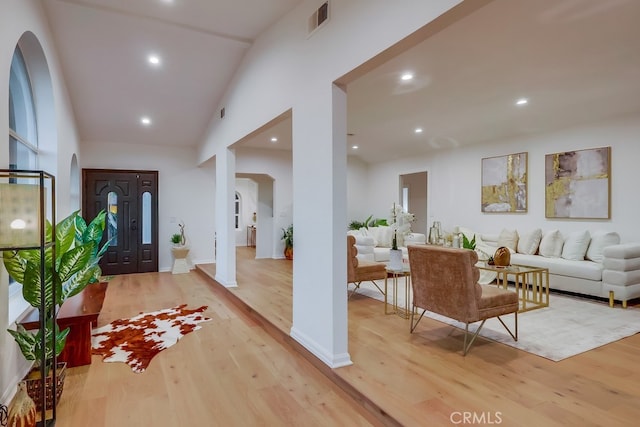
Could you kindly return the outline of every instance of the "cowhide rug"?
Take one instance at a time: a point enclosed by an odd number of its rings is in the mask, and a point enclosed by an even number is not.
[[[208,308],[204,306],[194,309],[187,309],[185,304],[173,308],[147,313],[143,313],[130,319],[119,319],[92,331],[92,354],[103,355],[103,362],[125,362],[137,373],[144,372],[154,356],[163,350],[173,345],[183,336],[200,328],[199,323],[212,320],[200,314]]]

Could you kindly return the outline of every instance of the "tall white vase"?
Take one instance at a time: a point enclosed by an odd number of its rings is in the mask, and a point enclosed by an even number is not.
[[[398,249],[398,250],[391,249],[390,252],[390,260],[388,264],[387,265],[388,268],[392,270],[402,270],[403,268],[403,264],[402,251]]]

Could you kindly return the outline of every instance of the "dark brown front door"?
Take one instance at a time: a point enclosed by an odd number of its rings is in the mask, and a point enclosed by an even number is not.
[[[158,198],[158,171],[131,171],[96,169],[83,169],[83,217],[92,219],[103,209],[107,212],[107,224],[102,242],[112,239],[110,244],[100,263],[104,275],[158,271],[158,246],[157,242],[158,232],[157,216]]]

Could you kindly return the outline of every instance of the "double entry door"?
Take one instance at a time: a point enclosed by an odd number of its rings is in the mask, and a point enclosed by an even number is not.
[[[83,169],[83,216],[87,219],[92,219],[103,209],[107,214],[107,222],[102,243],[110,240],[109,246],[100,262],[103,274],[108,275],[158,271],[158,171],[133,171],[98,169]]]

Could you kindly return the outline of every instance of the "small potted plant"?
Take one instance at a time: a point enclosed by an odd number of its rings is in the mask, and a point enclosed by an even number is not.
[[[289,260],[293,260],[293,224],[288,227],[282,229],[283,233],[282,238],[285,244],[284,253],[285,258]]]
[[[178,223],[180,231],[181,232],[172,234],[170,240],[172,244],[171,251],[174,258],[174,262],[172,270],[173,274],[187,273],[191,270],[186,259],[190,250],[186,243],[186,239],[184,230],[185,226],[183,223]]]

